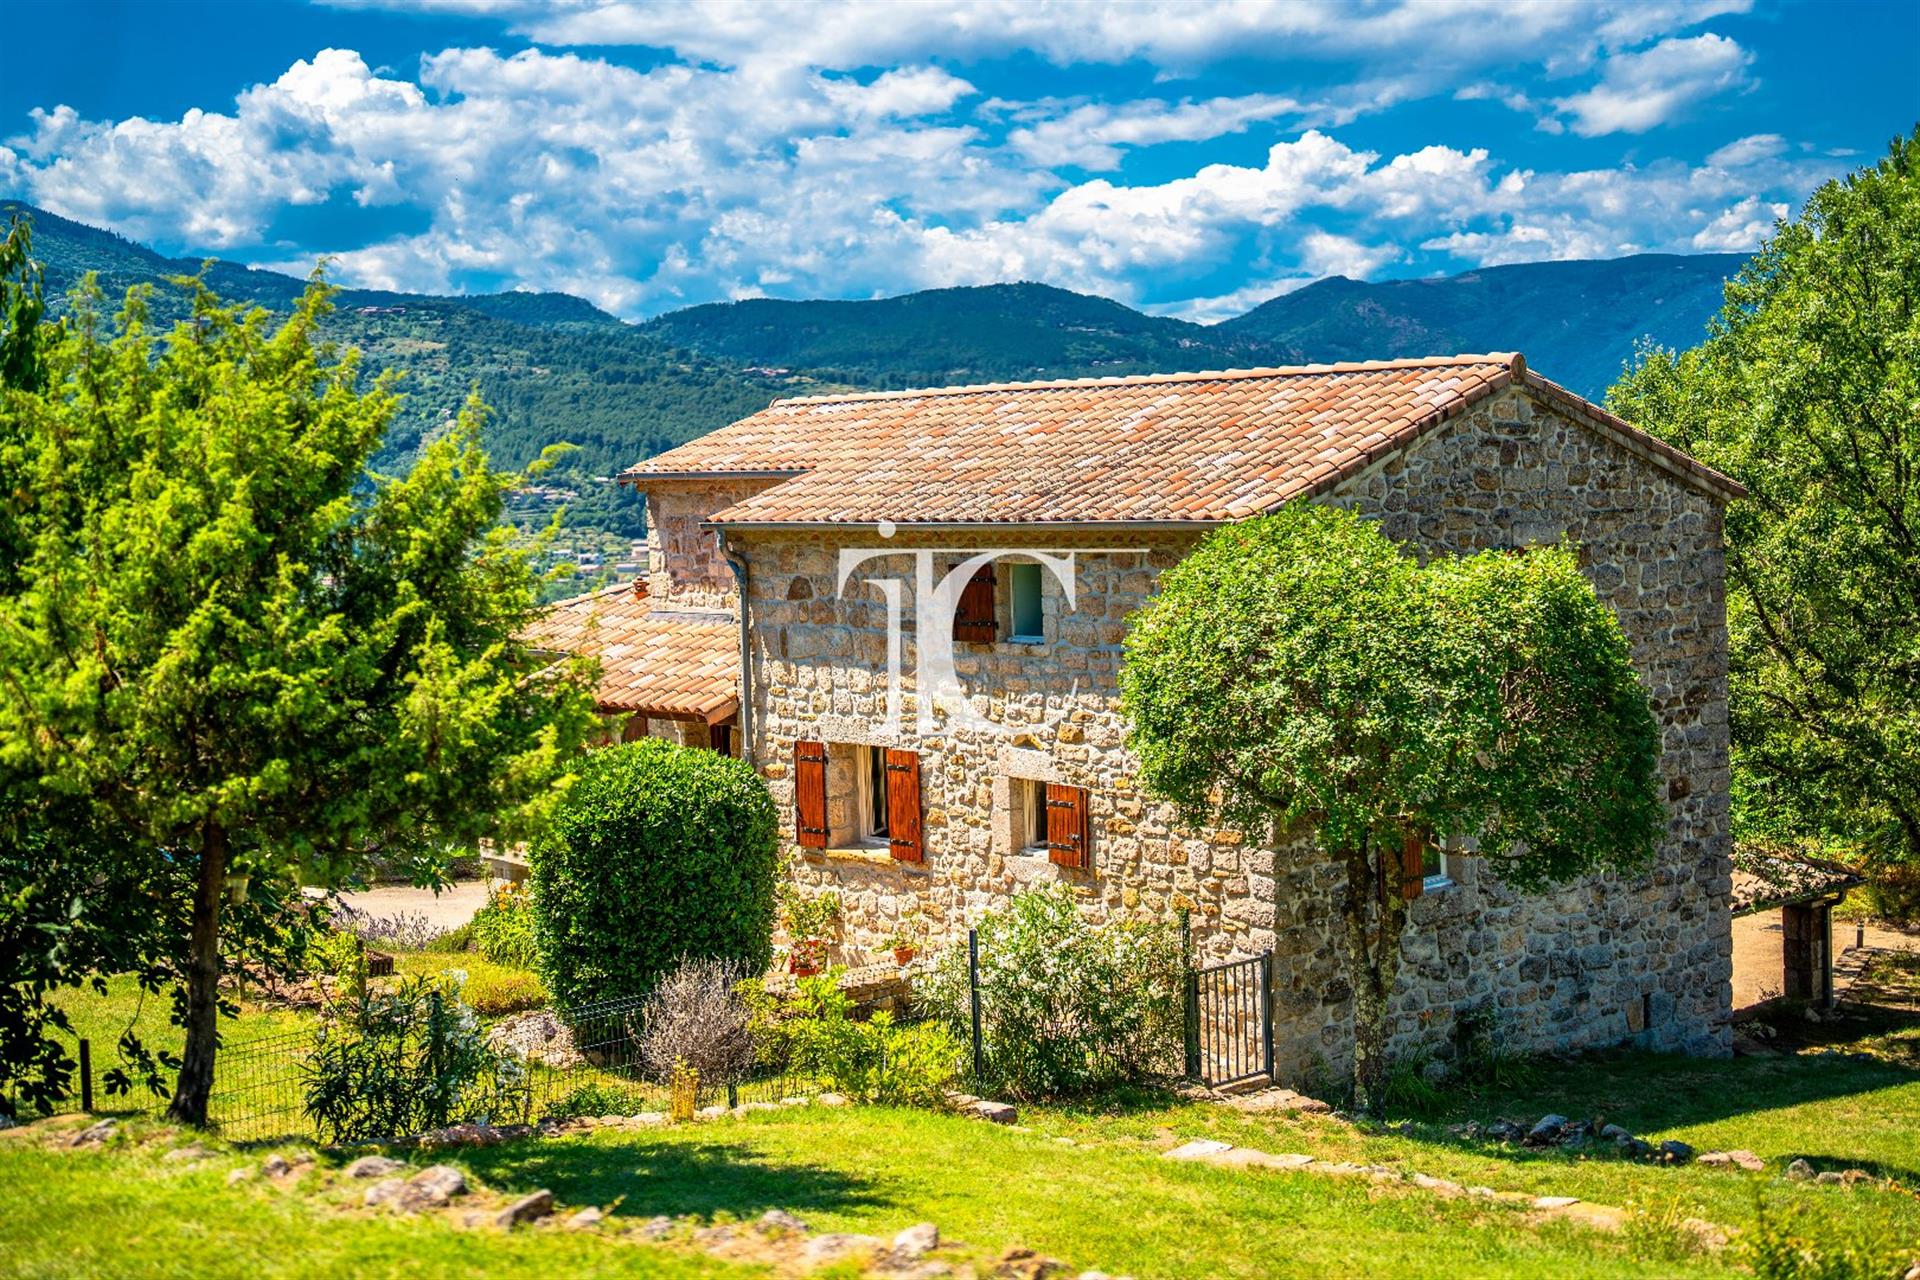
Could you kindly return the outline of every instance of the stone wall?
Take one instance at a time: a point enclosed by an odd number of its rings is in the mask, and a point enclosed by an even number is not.
[[[765,489],[775,481],[765,478],[680,480],[646,477],[642,486],[646,496],[649,539],[648,562],[648,595],[660,607],[731,611],[737,600],[737,587],[714,532],[700,526],[715,512]]]
[[[993,732],[953,727],[937,712],[933,733],[917,734],[910,615],[901,730],[885,734],[886,610],[878,592],[855,583],[835,598],[836,555],[843,545],[879,545],[861,534],[736,534],[734,544],[751,563],[754,753],[792,835],[792,742],[804,736],[829,743],[832,797],[852,803],[846,751],[862,743],[921,752],[927,861],[904,865],[875,848],[793,849],[800,881],[839,892],[846,907],[839,961],[864,963],[905,912],[918,912],[938,946],[1024,885],[1066,882],[1092,914],[1165,919],[1190,908],[1199,955],[1216,959],[1276,949],[1277,1063],[1284,1077],[1300,1081],[1320,1064],[1340,1070],[1350,1050],[1349,1004],[1338,923],[1339,870],[1305,841],[1274,850],[1236,831],[1179,829],[1167,807],[1138,793],[1116,692],[1125,622],[1196,535],[1116,531],[1091,539],[1062,534],[1032,549],[1077,552],[1077,606],[1071,613],[1050,577],[1044,587],[1046,643],[955,646],[972,706],[999,726]],[[1671,830],[1653,870],[1635,878],[1599,876],[1535,898],[1504,891],[1470,855],[1449,856],[1450,883],[1414,904],[1395,1004],[1395,1050],[1444,1045],[1458,1009],[1490,1006],[1510,1040],[1552,1050],[1623,1041],[1712,1053],[1727,1049],[1730,960],[1724,633],[1719,508],[1640,456],[1510,389],[1347,483],[1333,499],[1379,515],[1388,532],[1430,552],[1574,539],[1600,595],[1619,610],[1663,725]],[[1016,778],[1087,786],[1092,808],[1092,867],[1069,871],[1020,848]],[[966,549],[1007,544],[998,535],[901,534],[886,546]],[[837,842],[852,838],[845,807],[833,821]],[[904,555],[890,571],[912,581]]]

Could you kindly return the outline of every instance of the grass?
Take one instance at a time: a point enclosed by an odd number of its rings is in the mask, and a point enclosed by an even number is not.
[[[1759,1207],[1822,1242],[1867,1241],[1889,1275],[1920,1253],[1920,1204],[1908,1190],[1795,1184],[1779,1175],[1792,1155],[1906,1179],[1920,1151],[1920,1071],[1898,1060],[1795,1057],[1717,1062],[1618,1054],[1568,1064],[1547,1087],[1475,1108],[1476,1118],[1600,1110],[1648,1137],[1677,1137],[1707,1147],[1749,1147],[1768,1159],[1769,1173],[1753,1175],[1461,1142],[1438,1122],[1404,1131],[1366,1131],[1328,1118],[1255,1116],[1145,1090],[1075,1107],[1024,1108],[1022,1132],[937,1113],[876,1108],[788,1109],[690,1126],[595,1132],[442,1154],[484,1185],[512,1193],[547,1187],[565,1207],[598,1203],[629,1223],[664,1213],[730,1221],[784,1208],[815,1228],[882,1235],[930,1219],[979,1262],[1021,1245],[1081,1267],[1148,1277],[1657,1277],[1678,1279],[1743,1274],[1735,1257],[1673,1249],[1671,1224],[1691,1215],[1750,1231]],[[566,1274],[742,1274],[687,1254],[548,1233],[512,1238],[340,1212],[255,1185],[229,1190],[223,1179],[240,1155],[188,1167],[161,1164],[155,1147],[48,1153],[18,1138],[0,1141],[0,1202],[34,1205],[35,1212],[0,1216],[0,1251],[10,1275],[41,1276]],[[1160,1159],[1166,1146],[1199,1136],[1382,1164],[1507,1189],[1570,1195],[1649,1210],[1640,1228],[1618,1237],[1538,1218],[1523,1209],[1323,1176],[1225,1170]],[[1891,1035],[1893,1042],[1920,1050],[1920,1030]]]

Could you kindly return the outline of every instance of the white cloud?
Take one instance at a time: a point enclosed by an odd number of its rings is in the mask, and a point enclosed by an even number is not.
[[[1708,155],[1706,162],[1709,166],[1726,169],[1738,168],[1773,159],[1785,153],[1787,147],[1785,139],[1779,134],[1768,133],[1747,136],[1722,146]]]
[[[1617,54],[1606,59],[1600,81],[1589,90],[1555,100],[1556,109],[1571,116],[1573,132],[1588,137],[1618,132],[1641,133],[1677,118],[1688,106],[1716,94],[1745,85],[1751,56],[1733,39],[1710,33],[1695,37],[1666,39],[1643,51]]]
[[[1034,163],[1049,167],[1071,166],[1098,171],[1120,169],[1125,149],[1179,141],[1201,141],[1243,131],[1253,123],[1306,114],[1308,109],[1292,97],[1258,94],[1173,103],[1149,98],[1117,105],[1098,103],[1080,104],[1011,131],[1008,144]]]
[[[1747,252],[1756,248],[1763,239],[1771,235],[1777,222],[1788,215],[1790,206],[1783,202],[1766,202],[1754,197],[1748,197],[1718,214],[1688,242],[1697,251],[1730,252]]]

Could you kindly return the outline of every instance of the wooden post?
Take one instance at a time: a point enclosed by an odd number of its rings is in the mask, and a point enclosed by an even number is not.
[[[79,1067],[81,1091],[81,1107],[83,1112],[89,1113],[93,1111],[94,1104],[90,1041],[83,1037],[79,1042]]]
[[[1812,905],[1797,903],[1782,906],[1783,940],[1782,944],[1783,994],[1789,1000],[1817,1001],[1820,997],[1821,987],[1819,973],[1820,950],[1818,913]]]
[[[975,1087],[979,1087],[984,1078],[984,1061],[981,1005],[978,974],[978,951],[977,930],[970,928],[968,937],[969,947],[969,981],[973,1070]]]

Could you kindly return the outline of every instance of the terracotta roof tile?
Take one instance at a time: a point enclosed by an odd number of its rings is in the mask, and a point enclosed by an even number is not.
[[[1738,485],[1528,372],[1520,355],[1510,353],[1353,364],[966,387],[791,399],[631,468],[623,476],[643,486],[648,477],[716,473],[794,473],[790,477],[713,515],[715,524],[854,523],[999,523],[1223,521],[1271,510],[1290,498],[1323,490],[1503,387],[1521,381],[1540,394],[1575,402],[1584,419],[1694,483],[1734,494]]]
[[[635,594],[631,582],[557,602],[523,634],[529,644],[550,652],[598,655],[603,667],[596,697],[604,710],[715,722],[736,711],[738,702],[739,625],[727,615],[652,608],[653,601]]]

